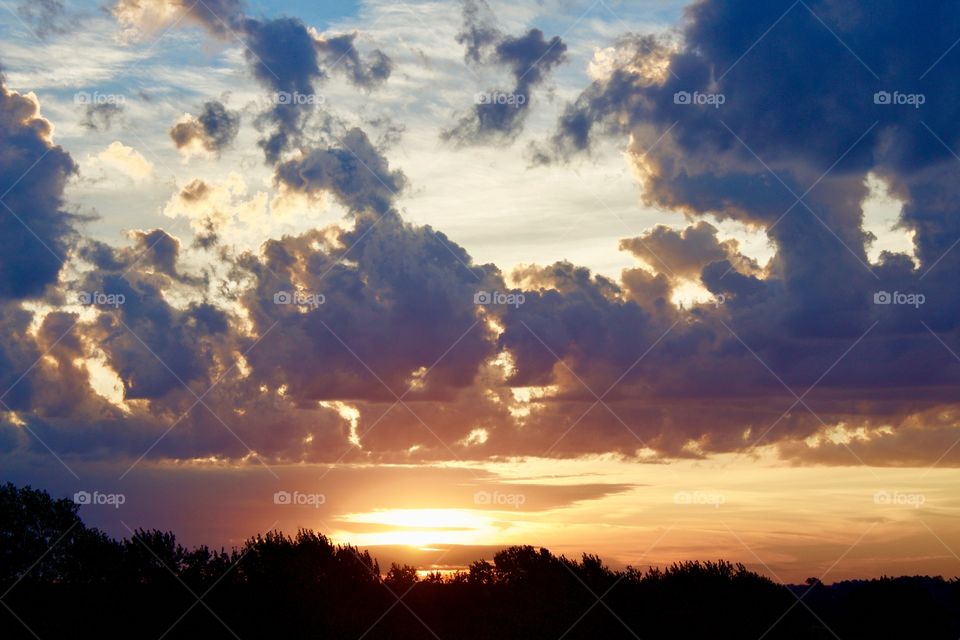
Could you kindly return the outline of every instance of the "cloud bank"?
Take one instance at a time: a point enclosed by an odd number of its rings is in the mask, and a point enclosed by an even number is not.
[[[259,114],[260,144],[279,190],[334,200],[348,212],[340,223],[265,241],[258,252],[211,251],[209,270],[186,265],[181,240],[160,229],[134,230],[126,246],[111,246],[76,234],[62,201],[63,184],[76,169],[68,153],[53,144],[35,99],[2,89],[0,123],[12,152],[0,156],[4,204],[23,218],[4,217],[2,379],[8,383],[0,444],[7,453],[53,451],[70,456],[262,462],[416,462],[614,453],[635,461],[741,452],[769,443],[796,463],[857,464],[958,464],[956,413],[960,310],[956,159],[949,149],[960,143],[951,81],[960,57],[945,55],[956,10],[946,5],[920,13],[891,5],[757,3],[704,0],[688,9],[679,44],[646,34],[621,37],[613,64],[565,108],[554,135],[540,148],[540,162],[564,162],[591,151],[602,138],[623,142],[647,203],[685,215],[686,228],[655,227],[619,243],[638,263],[613,280],[566,261],[503,272],[497,265],[478,263],[443,231],[405,221],[401,204],[410,180],[359,127],[345,127],[332,109],[291,96],[310,96],[337,71],[360,91],[369,91],[389,78],[392,66],[385,53],[357,54],[354,36],[322,36],[295,18],[251,19],[234,3],[208,3],[186,16],[217,38],[232,30],[244,38],[247,65],[266,93],[291,95]],[[468,60],[501,64],[513,74],[515,93],[528,94],[564,57],[564,44],[536,30],[505,37],[468,3],[461,38]],[[904,203],[900,222],[914,234],[914,255],[886,252],[871,263],[863,220],[867,176],[879,176]],[[237,122],[221,103],[209,103],[172,136],[218,150],[235,138]],[[463,140],[513,135],[523,123],[524,108],[507,113],[476,109],[456,128]],[[728,220],[765,230],[775,254],[760,265],[717,230]],[[186,5],[121,3],[114,12],[123,24],[168,20]],[[104,368],[118,378],[122,399],[95,391],[92,373]],[[673,302],[683,286],[700,286],[712,299],[684,306]],[[204,200],[212,187],[200,179],[179,191],[183,202]],[[890,23],[918,37],[889,41]],[[20,303],[41,298],[51,309],[42,313]],[[80,267],[61,280],[61,256]]]

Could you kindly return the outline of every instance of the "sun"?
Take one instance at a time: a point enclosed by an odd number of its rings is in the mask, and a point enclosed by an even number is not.
[[[337,519],[348,524],[335,536],[358,546],[393,545],[403,545],[421,548],[436,544],[489,544],[498,531],[495,520],[475,511],[460,509],[389,509],[361,513],[347,514]]]

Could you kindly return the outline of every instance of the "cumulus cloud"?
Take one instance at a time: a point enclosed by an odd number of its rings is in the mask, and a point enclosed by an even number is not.
[[[621,240],[620,248],[629,251],[642,260],[654,270],[676,278],[699,280],[703,268],[708,264],[720,261],[725,261],[738,267],[740,272],[756,272],[759,268],[753,261],[739,253],[737,240],[720,241],[717,236],[718,232],[714,226],[705,221],[701,221],[678,232],[668,227],[660,225],[638,237]]]
[[[362,213],[368,211],[383,214],[389,211],[397,194],[406,185],[406,179],[401,170],[390,170],[388,162],[373,145],[365,133],[359,128],[353,128],[344,135],[334,147],[314,149],[299,158],[293,159],[278,165],[276,169],[276,180],[290,189],[309,194],[325,192],[330,193],[352,212]]]
[[[245,294],[244,303],[259,329],[280,321],[279,332],[266,338],[265,348],[250,353],[252,370],[281,378],[273,383],[287,385],[291,396],[316,400],[390,399],[390,389],[402,394],[413,382],[416,372],[437,363],[426,379],[418,380],[416,397],[442,396],[446,390],[469,386],[482,362],[493,354],[493,346],[477,322],[473,297],[482,268],[470,271],[460,263],[471,264],[466,252],[434,229],[413,227],[393,216],[378,220],[362,219],[354,230],[342,233],[337,243],[317,232],[266,244],[262,263],[243,261],[256,277],[256,286]],[[323,293],[325,301],[306,313],[298,313],[296,306],[274,304],[277,291]],[[442,354],[460,338],[456,348],[438,363]]]
[[[260,142],[268,162],[276,163],[283,152],[299,143],[306,120],[315,110],[317,92],[313,89],[319,81],[327,76],[318,63],[315,39],[303,22],[294,18],[281,18],[267,21],[249,20],[245,27],[248,60],[258,81],[273,93],[274,106],[261,116],[261,121],[270,128]]]
[[[69,154],[52,141],[52,125],[40,115],[39,103],[33,94],[22,95],[7,88],[0,76],[0,133],[4,141],[4,152],[0,154],[0,184],[5,185],[2,198],[4,214],[0,219],[0,299],[19,299],[36,296],[57,280],[73,234],[71,216],[64,211],[63,192],[67,180],[78,170]]]
[[[162,459],[404,462],[614,453],[633,459],[700,457],[772,443],[788,461],[840,464],[855,462],[850,449],[872,464],[934,463],[956,433],[960,302],[955,275],[960,262],[955,158],[943,147],[959,140],[950,81],[959,63],[949,56],[924,73],[954,39],[943,31],[957,9],[941,6],[928,15],[890,6],[795,5],[749,55],[739,58],[791,5],[704,0],[691,8],[679,45],[640,35],[621,39],[587,88],[566,109],[545,155],[561,160],[612,134],[623,140],[649,203],[686,216],[686,227],[657,226],[620,243],[640,264],[615,280],[566,261],[517,269],[508,279],[495,265],[480,264],[441,231],[402,220],[397,198],[408,179],[359,128],[300,144],[305,111],[269,111],[274,127],[293,136],[274,145],[275,186],[306,197],[329,195],[350,212],[343,223],[265,241],[257,251],[209,253],[224,274],[194,273],[181,257],[181,241],[163,230],[134,231],[126,247],[74,239],[62,207],[62,185],[74,168],[67,154],[54,145],[34,99],[4,90],[0,122],[17,153],[0,156],[0,166],[15,188],[4,199],[52,249],[74,252],[84,269],[48,302],[60,306],[38,318],[17,303],[56,284],[61,269],[18,221],[8,218],[0,324],[0,371],[8,381],[50,351],[7,399],[0,443],[7,450],[39,448],[16,424],[26,423],[57,451],[74,454],[109,452]],[[312,90],[329,72],[318,60],[317,37],[296,20],[237,22],[265,56],[257,78],[271,90]],[[889,252],[868,263],[862,209],[868,173],[882,178],[905,204],[900,219],[914,234],[917,258]],[[170,215],[184,215],[217,231],[248,201],[246,187],[197,178],[180,188],[168,205]],[[462,36],[468,58],[516,60],[515,73],[547,44],[540,33],[512,39],[477,21]],[[718,231],[728,219],[765,230],[776,252],[761,268]],[[98,394],[89,382],[93,361],[103,361],[123,387],[121,406]],[[716,296],[713,302],[680,309],[670,298],[687,281],[698,282]],[[66,287],[123,296],[122,304],[60,305]],[[874,93],[896,88],[929,96],[922,108],[874,101]],[[920,46],[884,40],[889,23],[927,35]],[[922,294],[926,303],[895,303],[883,293]],[[810,11],[828,23],[862,59],[852,56]],[[279,76],[270,73],[284,49],[293,52]],[[135,165],[130,149],[120,145],[113,155]],[[374,73],[365,65],[357,84]]]
[[[691,6],[679,45],[648,35],[620,40],[613,64],[564,111],[551,150],[561,158],[589,149],[600,136],[625,136],[648,204],[677,210],[692,218],[707,215],[764,227],[777,253],[762,276],[693,227],[680,235],[660,229],[623,244],[658,271],[696,273],[711,292],[725,297],[724,323],[714,341],[740,335],[758,357],[790,385],[813,385],[817,369],[830,370],[839,389],[878,384],[886,388],[886,403],[863,392],[858,415],[818,415],[833,425],[838,421],[896,424],[915,407],[920,362],[946,362],[947,351],[920,321],[956,350],[958,301],[952,275],[960,256],[948,250],[960,235],[953,209],[955,159],[946,148],[958,139],[957,122],[949,116],[958,98],[943,82],[956,70],[957,58],[943,57],[942,24],[954,10],[945,7],[909,16],[902,7],[853,5],[772,3],[760,8],[747,2],[707,1]],[[887,253],[870,265],[864,248],[871,239],[862,226],[867,174],[879,174],[905,203],[900,223],[914,234],[919,268],[906,255]],[[916,291],[937,302],[920,310],[873,304],[875,291]],[[927,36],[919,47],[891,41],[885,34],[890,23]],[[877,333],[865,339],[870,347],[831,369],[830,362],[869,330]],[[896,104],[895,96],[914,96],[913,104]],[[811,55],[783,57],[785,51],[806,51]],[[927,397],[928,407],[949,400]],[[922,107],[916,106],[918,94],[926,97]]]
[[[118,141],[114,141],[110,145],[95,156],[94,160],[104,166],[119,172],[135,181],[143,181],[152,175],[154,169],[152,163],[136,150]]]
[[[262,237],[258,224],[262,217],[268,214],[268,199],[266,191],[258,191],[251,194],[248,186],[241,175],[232,171],[224,181],[210,181],[198,178],[191,181],[178,190],[164,206],[163,213],[172,218],[182,217],[188,219],[200,242],[209,245],[215,244],[220,234],[234,226],[245,226],[258,228],[258,237]],[[276,215],[276,210],[270,210],[269,214]]]
[[[228,110],[220,101],[209,101],[204,104],[200,114],[196,116],[185,114],[171,129],[169,133],[176,147],[183,151],[193,151],[199,148],[212,153],[217,153],[231,144],[239,133],[240,119],[239,112]]]
[[[273,105],[257,118],[256,123],[264,132],[260,145],[269,164],[280,161],[282,154],[301,145],[305,126],[314,117],[324,118],[323,96],[316,91],[320,83],[329,78],[331,72],[340,74],[357,87],[370,90],[388,80],[394,64],[385,53],[376,48],[364,59],[355,47],[356,33],[330,36],[318,32],[298,18],[288,17],[261,19],[247,16],[238,0],[219,0],[194,4],[183,0],[118,0],[112,12],[126,34],[175,24],[178,17],[205,28],[214,37],[226,40],[241,39],[245,47],[244,52],[255,78],[270,92]],[[177,133],[189,136],[189,123]]]
[[[296,18],[281,18],[266,21],[248,19],[245,24],[248,49],[248,60],[258,81],[273,92],[274,106],[261,116],[260,122],[267,130],[260,144],[269,163],[276,163],[283,152],[301,146],[304,127],[311,117],[328,118],[322,108],[325,100],[317,91],[320,82],[327,79],[331,70],[344,73],[351,82],[361,88],[370,89],[384,82],[392,71],[392,61],[379,50],[372,51],[372,61],[362,62],[354,45],[356,34],[328,38],[308,27]]]

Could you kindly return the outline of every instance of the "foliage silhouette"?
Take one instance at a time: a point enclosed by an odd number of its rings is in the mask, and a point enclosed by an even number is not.
[[[431,574],[421,579],[413,566],[393,564],[384,576],[372,555],[353,546],[334,544],[324,535],[302,529],[293,537],[277,532],[254,536],[232,551],[182,547],[171,532],[139,529],[120,541],[84,525],[72,500],[53,499],[45,492],[7,483],[0,491],[0,638],[96,637],[101,638],[390,638],[495,639],[664,638],[957,638],[960,633],[960,583],[938,577],[904,577],[840,582],[829,586],[812,577],[805,585],[780,585],[743,567],[723,560],[678,562],[664,568],[611,570],[598,556],[586,554],[577,562],[531,546],[512,546],[453,575]]]

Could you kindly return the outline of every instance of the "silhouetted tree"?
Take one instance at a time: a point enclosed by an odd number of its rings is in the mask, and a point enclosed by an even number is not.
[[[501,639],[684,638],[688,637],[793,639],[824,638],[955,638],[960,636],[960,582],[921,576],[848,581],[827,585],[812,577],[803,585],[779,585],[739,564],[723,561],[684,561],[662,568],[612,570],[596,555],[584,554],[578,562],[531,546],[512,546],[449,576],[435,572],[420,580],[415,566],[392,564],[384,576],[371,554],[349,545],[335,545],[324,535],[302,529],[292,537],[275,530],[253,537],[232,551],[182,547],[172,532],[138,529],[120,542],[84,525],[73,502],[9,483],[0,487],[0,576],[5,594],[0,612],[0,638],[94,637],[103,639],[139,637],[192,638],[271,638],[275,637]]]

